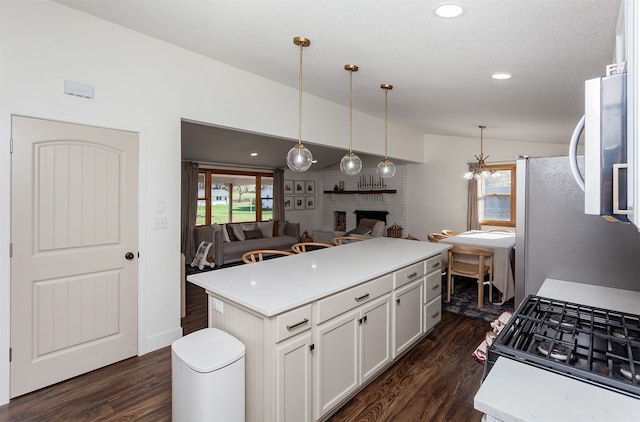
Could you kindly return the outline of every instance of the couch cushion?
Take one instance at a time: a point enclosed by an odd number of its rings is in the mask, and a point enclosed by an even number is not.
[[[277,237],[253,239],[228,243],[224,243],[224,263],[238,261],[245,252],[262,249],[270,249],[289,250],[293,244],[299,242],[296,238],[289,236],[277,236]]]
[[[262,237],[273,237],[274,223],[274,221],[268,221],[264,222],[258,222],[257,225],[259,229],[260,229],[262,233]]]

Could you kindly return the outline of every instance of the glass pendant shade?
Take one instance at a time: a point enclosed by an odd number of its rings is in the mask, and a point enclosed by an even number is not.
[[[357,155],[350,151],[341,159],[340,164],[340,169],[344,174],[349,175],[355,175],[361,171],[362,167],[362,161]]]
[[[390,160],[386,159],[382,160],[377,166],[377,172],[380,177],[385,178],[391,178],[395,175],[396,171],[396,166]]]
[[[474,178],[474,173],[470,171],[468,171],[464,173],[463,178],[467,180],[470,180]]]
[[[304,146],[301,141],[302,113],[302,56],[304,47],[308,47],[311,43],[309,39],[302,37],[294,37],[293,42],[295,45],[299,46],[300,51],[299,60],[299,79],[298,112],[298,143],[289,150],[286,157],[287,166],[293,171],[298,172],[303,172],[308,170],[311,166],[313,162],[313,157],[311,151]]]
[[[313,158],[310,150],[306,148],[303,144],[296,144],[289,150],[286,157],[286,161],[288,166],[292,171],[301,172],[307,171],[311,167]]]

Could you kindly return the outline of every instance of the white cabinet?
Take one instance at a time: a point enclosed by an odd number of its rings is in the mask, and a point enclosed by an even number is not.
[[[430,332],[441,319],[441,303],[442,281],[442,277],[440,261],[440,255],[430,258],[426,262],[426,270],[428,274],[425,278],[424,311],[424,324],[423,329],[424,333]]]
[[[393,291],[393,299],[394,343],[393,350],[393,356],[394,358],[410,347],[413,343],[421,337],[423,332],[423,278],[421,278]]]
[[[311,331],[304,333],[283,342],[276,347],[276,420],[281,421],[300,421],[311,420],[312,414],[312,355],[313,347]]]
[[[391,361],[390,344],[390,311],[391,295],[388,293],[383,296],[320,325],[317,330],[315,372],[316,398],[317,408],[314,416],[319,418],[338,404],[364,382],[384,368]]]

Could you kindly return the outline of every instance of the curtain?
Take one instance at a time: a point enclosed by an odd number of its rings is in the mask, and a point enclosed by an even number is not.
[[[467,230],[479,230],[481,227],[479,222],[478,201],[478,182],[474,177],[468,181],[468,201],[467,224]],[[479,165],[476,163],[469,163],[469,171],[473,172],[479,169]]]
[[[194,233],[196,221],[197,207],[198,169],[197,163],[183,161],[181,171],[181,252],[184,253],[186,262],[191,263],[195,255],[196,250]]]
[[[273,220],[285,220],[284,201],[284,169],[274,169],[273,176]]]

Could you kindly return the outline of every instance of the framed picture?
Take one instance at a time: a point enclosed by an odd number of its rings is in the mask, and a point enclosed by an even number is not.
[[[294,194],[297,195],[303,195],[305,192],[305,182],[296,180],[295,182],[294,180]]]
[[[309,197],[305,197],[305,209],[310,210],[316,209],[315,208],[315,197],[313,197],[307,196]]]
[[[284,210],[287,211],[291,211],[294,209],[293,204],[293,200],[294,200],[293,196],[289,196],[285,195],[284,198]]]
[[[284,183],[284,194],[287,195],[291,195],[294,193],[293,188],[293,183],[295,183],[291,180],[285,180]]]
[[[305,195],[315,195],[315,181],[305,181]]]
[[[305,208],[305,197],[294,197],[294,209],[297,210],[304,210]]]

